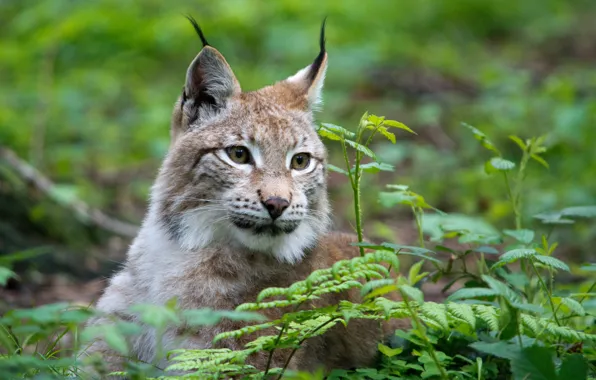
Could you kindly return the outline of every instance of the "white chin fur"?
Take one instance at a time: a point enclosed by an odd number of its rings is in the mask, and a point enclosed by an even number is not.
[[[279,261],[293,264],[299,261],[303,258],[305,249],[312,248],[316,243],[318,233],[308,223],[302,222],[296,230],[288,234],[281,234],[276,236],[262,235],[256,235],[249,230],[243,230],[232,226],[233,235],[240,244],[252,250],[270,254],[277,258]]]
[[[314,247],[320,232],[315,230],[316,229],[304,220],[297,229],[288,234],[282,234],[275,236],[254,234],[251,230],[244,230],[222,220],[220,211],[202,209],[188,212],[183,215],[181,225],[183,232],[178,241],[183,250],[195,250],[204,248],[216,242],[230,244],[234,240],[240,245],[254,251],[262,252],[273,256],[281,262],[286,262],[292,264],[300,261],[303,257],[306,249]]]
[[[185,213],[182,217],[180,224],[183,229],[183,231],[179,239],[179,243],[182,248],[186,250],[192,250],[201,249],[206,247],[213,242],[217,234],[224,228],[221,224],[217,222],[220,212],[209,210],[199,209]]]

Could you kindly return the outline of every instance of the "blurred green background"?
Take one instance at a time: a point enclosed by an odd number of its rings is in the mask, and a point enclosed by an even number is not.
[[[43,274],[61,272],[88,278],[109,272],[122,258],[129,240],[83,222],[62,204],[78,199],[119,219],[139,224],[144,212],[148,191],[169,142],[169,120],[173,102],[179,94],[187,66],[200,49],[200,42],[184,15],[191,14],[200,22],[210,42],[225,55],[245,90],[252,90],[289,76],[312,61],[318,52],[317,39],[321,20],[327,15],[327,45],[330,58],[325,90],[325,106],[318,119],[352,128],[364,111],[402,121],[416,131],[419,136],[402,136],[396,145],[379,142],[374,148],[382,159],[396,166],[396,173],[365,178],[365,213],[369,235],[386,236],[393,231],[393,240],[408,240],[411,222],[407,213],[380,209],[376,193],[388,183],[405,183],[441,210],[481,216],[498,227],[511,227],[512,214],[501,181],[483,173],[483,162],[490,157],[461,123],[466,122],[487,133],[513,161],[519,160],[520,150],[506,137],[512,133],[524,138],[548,134],[546,160],[551,164],[548,171],[536,164],[530,167],[524,212],[530,224],[535,213],[596,202],[596,0],[461,0],[337,1],[257,0],[207,1],[157,0],[45,1],[0,1],[0,146],[8,148],[57,184],[50,197],[27,185],[6,162],[0,161],[0,255],[42,245],[45,255],[19,268],[32,282],[43,282]],[[561,228],[559,237],[580,260],[589,257],[596,234],[593,224],[574,224],[574,239]],[[344,179],[332,173],[330,183],[338,227],[350,229],[351,195]],[[340,164],[333,146],[332,163]],[[389,228],[379,226],[378,221],[385,221]]]

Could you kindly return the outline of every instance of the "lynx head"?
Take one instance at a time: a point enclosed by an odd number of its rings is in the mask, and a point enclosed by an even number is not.
[[[314,246],[320,234],[324,233],[329,223],[326,184],[326,150],[315,130],[312,110],[319,104],[327,63],[323,23],[320,38],[320,52],[313,63],[284,80],[255,91],[243,92],[231,68],[221,53],[208,44],[200,28],[193,19],[189,18],[203,42],[203,48],[189,66],[183,91],[175,105],[171,126],[171,145],[153,190],[152,206],[171,240],[178,242],[183,249],[195,250],[219,243],[237,247],[240,252],[251,251],[275,256],[278,260],[292,263],[301,259],[305,251]]]

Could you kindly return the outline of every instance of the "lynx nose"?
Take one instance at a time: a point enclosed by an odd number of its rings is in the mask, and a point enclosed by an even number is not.
[[[263,202],[262,202],[272,219],[274,220],[281,216],[283,212],[287,209],[289,205],[289,201],[283,198],[279,197],[272,197]]]

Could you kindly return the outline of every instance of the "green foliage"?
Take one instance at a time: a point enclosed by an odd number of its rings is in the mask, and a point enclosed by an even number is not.
[[[563,294],[554,288],[556,272],[572,270],[567,264],[553,256],[558,246],[543,234],[540,243],[535,242],[537,234],[534,230],[518,228],[499,231],[491,227],[479,227],[476,221],[443,213],[428,204],[423,197],[403,185],[389,185],[389,191],[380,193],[380,200],[386,208],[407,206],[414,214],[419,234],[419,247],[391,243],[371,244],[361,240],[354,243],[362,251],[362,256],[336,262],[332,267],[318,270],[288,287],[264,289],[254,302],[242,304],[235,311],[179,310],[174,299],[163,305],[135,305],[130,311],[134,321],[122,321],[106,315],[106,323],[85,329],[80,338],[78,326],[95,313],[87,308],[73,308],[66,304],[56,304],[28,310],[13,310],[0,319],[0,343],[7,354],[0,358],[0,369],[16,376],[84,376],[74,353],[85,343],[100,337],[115,351],[129,359],[123,373],[133,377],[159,375],[149,363],[140,363],[130,356],[129,337],[140,332],[140,323],[155,328],[157,340],[156,362],[167,355],[171,362],[166,370],[188,372],[200,378],[225,378],[236,376],[252,378],[281,377],[300,378],[308,375],[287,371],[288,362],[307,340],[324,334],[338,324],[348,325],[354,319],[384,320],[406,319],[411,321],[411,329],[397,332],[389,345],[378,343],[383,358],[378,367],[331,371],[330,379],[373,378],[413,379],[418,378],[465,379],[473,378],[498,379],[507,376],[516,379],[584,379],[595,375],[596,339],[593,329],[594,309],[584,306],[585,300],[595,296],[596,281],[583,293]],[[383,127],[408,128],[396,122],[365,113],[355,133],[333,124],[323,124],[319,130],[320,135],[342,144],[346,166],[345,172],[353,187],[356,202],[360,193],[360,179],[363,173],[393,169],[378,162],[361,164],[363,156],[377,157],[367,150],[372,137]],[[162,352],[161,337],[170,326],[200,327],[219,323],[222,318],[250,322],[240,329],[218,333],[213,342],[225,342],[260,333],[238,350],[222,348]],[[285,367],[257,369],[246,362],[251,355],[264,352],[271,357],[275,350],[291,348]],[[472,247],[463,250],[438,244],[431,250],[424,238],[424,220],[434,215],[441,218],[433,227],[439,231],[434,240],[441,242],[456,238]],[[421,286],[443,278],[449,279],[444,291],[458,285],[443,304],[425,300]],[[321,306],[320,300],[331,294],[345,292],[357,288],[362,297],[361,303],[345,302]],[[557,215],[569,217],[592,217],[592,207],[565,208]],[[523,172],[513,190],[507,185],[509,197],[514,209],[523,191]],[[410,267],[406,276],[399,274],[400,258],[404,255],[422,259]],[[510,247],[495,260],[489,261],[484,257],[499,254],[499,246],[488,245],[496,234],[497,242],[511,240]],[[499,150],[481,131],[470,127],[483,146],[499,155]],[[268,309],[283,309],[280,319],[267,320],[259,313]],[[362,236],[362,216],[360,208],[355,207],[358,236]],[[513,141],[530,152],[537,140]],[[67,348],[58,348],[68,334],[76,343]],[[525,168],[531,155],[522,155],[520,169]],[[492,166],[502,171],[515,168],[501,163]],[[97,368],[101,364],[90,358],[84,362]],[[593,273],[593,263],[582,267],[586,273]],[[347,147],[352,147],[355,157],[351,163]],[[423,271],[426,263],[432,265],[433,271]],[[397,293],[402,301],[394,301],[391,293]],[[442,252],[450,255],[448,260],[440,259]],[[516,214],[516,224],[522,219]],[[475,261],[473,269],[467,263]]]
[[[594,319],[596,264],[576,265],[567,254],[579,252],[581,261],[593,261],[596,173],[593,157],[595,95],[591,88],[596,77],[589,40],[593,40],[594,2],[561,0],[512,2],[462,0],[430,3],[418,1],[343,3],[280,1],[265,7],[253,0],[228,2],[150,1],[137,3],[103,0],[87,4],[62,1],[1,3],[0,71],[1,75],[0,140],[58,183],[50,195],[51,203],[29,192],[8,165],[0,161],[0,212],[22,204],[5,195],[31,196],[24,208],[25,220],[48,237],[74,247],[87,236],[58,211],[61,203],[77,198],[131,219],[139,219],[130,204],[144,204],[149,183],[168,146],[167,128],[173,99],[178,95],[184,70],[200,46],[180,13],[195,13],[211,40],[224,53],[247,90],[281,79],[307,63],[317,49],[314,38],[320,19],[312,10],[330,15],[328,44],[333,68],[328,74],[326,113],[344,123],[365,107],[404,121],[420,133],[412,144],[405,124],[366,114],[355,131],[324,123],[318,133],[331,143],[332,162],[348,161],[341,167],[329,165],[329,170],[347,175],[355,202],[354,213],[363,257],[373,262],[342,263],[335,271],[312,274],[311,282],[284,289],[265,290],[250,308],[293,307],[327,293],[357,287],[364,297],[363,304],[341,304],[332,309],[296,311],[279,321],[266,321],[245,312],[198,310],[180,312],[174,305],[140,305],[133,312],[158,329],[184,321],[194,326],[215,324],[223,318],[247,319],[261,329],[281,327],[277,334],[254,342],[243,350],[174,351],[173,364],[219,377],[238,373],[258,377],[260,372],[244,364],[244,355],[255,350],[274,350],[278,336],[290,345],[354,318],[418,318],[411,331],[397,333],[400,343],[379,346],[383,361],[378,367],[333,372],[328,378],[581,379],[595,376]],[[6,312],[0,320],[0,373],[9,377],[59,377],[79,375],[73,354],[79,344],[79,326],[92,311],[67,305]],[[362,216],[393,215],[403,209],[414,214],[419,247],[389,243],[364,243],[363,230],[374,231]],[[7,252],[20,252],[38,240],[13,241],[14,228],[0,217],[0,285],[20,274]],[[88,330],[88,337],[103,335],[115,349],[127,352],[126,337],[136,333],[136,326],[121,321],[103,330]],[[450,298],[443,304],[423,301],[426,284],[439,281]],[[409,274],[392,281],[375,260],[383,256],[396,271],[398,258]],[[389,186],[377,197],[373,173],[381,173],[383,182],[409,184]],[[140,377],[151,370],[130,364],[129,373]],[[391,292],[400,292],[408,304],[383,298]],[[301,378],[323,378],[322,374],[285,374]],[[408,268],[407,259],[423,260]],[[269,374],[282,375],[282,369],[270,369]],[[477,142],[487,154],[479,158]],[[461,119],[473,124],[460,129]],[[347,200],[338,192],[338,205]]]

